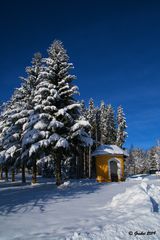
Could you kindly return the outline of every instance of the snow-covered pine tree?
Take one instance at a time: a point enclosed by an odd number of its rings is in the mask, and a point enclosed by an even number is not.
[[[30,112],[27,122],[23,125],[22,148],[22,159],[25,164],[32,166],[32,183],[36,183],[37,179],[36,177],[37,167],[37,160],[40,164],[40,159],[44,160],[45,159],[50,159],[49,154],[48,148],[50,147],[51,140],[52,142],[56,136],[51,136],[54,131],[55,131],[56,127],[61,127],[61,124],[55,121],[54,115],[56,108],[54,104],[57,92],[55,89],[54,80],[54,75],[53,70],[51,73],[49,68],[44,64],[42,66],[42,59],[40,54],[36,54],[32,62],[32,66],[27,68],[27,72],[28,76],[26,80],[29,92],[28,109]],[[44,157],[46,153],[47,158]]]
[[[155,173],[158,169],[159,171],[160,163],[160,152],[159,152],[160,150],[158,146],[155,146],[148,150],[148,160],[150,164],[150,173]]]
[[[87,175],[88,166],[87,162],[88,158],[88,148],[87,150],[85,146],[82,151],[83,158],[82,156],[83,162],[83,166],[80,167],[83,169],[82,173],[83,171],[82,177],[86,177]],[[85,101],[83,99],[81,102],[81,113],[80,113],[82,117],[82,118],[87,119],[88,114],[88,110],[85,105]],[[72,161],[72,167],[70,167],[71,172],[70,176],[74,176],[76,171],[76,165],[74,159],[74,157],[70,157],[70,159],[69,157],[70,161],[67,161],[71,163]],[[75,168],[75,172],[74,170]],[[77,173],[76,175],[78,175]]]
[[[116,130],[115,121],[114,112],[113,108],[111,104],[108,104],[105,110],[105,119],[106,125],[104,129],[105,130],[104,133],[104,140],[105,138],[104,143],[107,144],[115,144],[116,138]]]
[[[85,105],[85,101],[83,100],[82,99],[80,103],[81,105],[81,116],[85,118],[86,120],[87,118],[87,116],[88,112]]]
[[[153,152],[153,156],[154,160],[152,164],[152,165],[156,165],[154,167],[155,170],[160,171],[160,142],[158,139],[157,142],[156,146],[152,148]]]
[[[125,163],[125,175],[128,176],[133,175],[135,172],[135,166],[134,159],[132,155],[133,150],[133,146],[131,146],[131,148],[129,150],[129,156],[126,158]]]
[[[5,103],[1,103],[0,101],[0,115],[1,117],[1,113],[3,112],[3,109],[5,105]]]
[[[16,97],[16,90],[4,114],[5,118],[5,122],[4,123],[5,127],[3,131],[3,142],[2,142],[4,150],[5,150],[5,168],[7,169],[7,173],[9,168],[12,170],[13,176],[12,181],[14,181],[14,170],[15,166],[14,165],[18,156],[19,156],[19,151],[20,147],[19,142],[19,135],[17,132],[16,126],[14,125],[12,120],[12,116],[16,111],[16,107],[14,101]]]
[[[107,132],[106,125],[106,109],[104,101],[102,99],[100,106],[100,121],[99,125],[100,129],[100,142],[101,144],[105,144],[106,142],[106,137],[107,133],[106,130]]]
[[[48,79],[54,85],[52,89],[53,94],[53,98],[55,107],[53,115],[55,119],[53,120],[57,121],[57,129],[52,128],[53,134],[55,135],[55,139],[51,142],[52,154],[54,161],[55,168],[56,184],[60,185],[62,181],[62,162],[65,158],[67,151],[69,147],[69,141],[68,136],[71,125],[73,121],[73,116],[70,115],[76,114],[76,109],[80,104],[76,104],[72,97],[72,95],[77,93],[77,87],[72,86],[72,82],[75,78],[75,76],[69,74],[68,71],[72,68],[72,64],[68,63],[69,58],[60,41],[54,41],[48,50],[48,58],[44,59],[46,65],[46,69],[50,75],[48,75]]]
[[[96,120],[97,134],[97,146],[100,144],[101,140],[101,113],[100,108],[97,108],[96,111]]]
[[[10,134],[14,134],[13,130],[13,128],[11,120],[11,113],[14,111],[11,104],[11,101],[9,101],[6,105],[3,112],[2,113],[2,119],[3,119],[1,127],[1,159],[3,168],[5,171],[5,178],[7,182],[8,180],[8,170],[13,166],[14,160],[13,162],[14,156],[14,150],[17,148],[12,147],[12,144],[10,138],[14,139],[14,135],[13,136]]]
[[[145,162],[144,160],[145,168],[145,173],[149,173],[150,171],[151,166],[150,155],[150,150],[151,149],[145,151]]]
[[[71,130],[74,125],[78,123],[80,114],[80,104],[75,101],[73,96],[77,93],[77,87],[72,84],[72,82],[75,78],[75,76],[69,74],[69,70],[72,68],[72,64],[69,63],[69,58],[60,41],[55,41],[48,50],[48,57],[42,60],[44,64],[43,68],[39,74],[36,83],[36,89],[33,94],[34,110],[33,114],[31,115],[27,124],[24,128],[25,131],[22,142],[23,148],[27,150],[29,154],[29,158],[35,161],[40,158],[41,154],[45,152],[45,154],[51,155],[55,165],[55,170],[56,184],[60,185],[62,181],[61,170],[62,162],[66,157],[68,149],[72,149],[73,145],[73,140],[77,137],[77,133],[73,134],[72,130]],[[81,141],[84,140],[81,134]],[[79,136],[81,133],[79,130]]]
[[[23,99],[25,102],[24,107],[17,117],[19,117],[19,119],[17,119],[17,124],[19,124],[21,128],[22,134],[21,135],[22,144],[21,142],[22,147],[21,156],[22,176],[22,180],[24,183],[25,179],[25,168],[27,164],[32,167],[32,181],[36,183],[36,170],[37,172],[35,159],[29,157],[29,150],[27,144],[25,144],[24,136],[26,135],[26,129],[28,130],[32,128],[32,124],[30,121],[34,115],[35,113],[34,107],[35,105],[34,100],[34,96],[36,89],[38,78],[40,73],[42,69],[42,58],[41,53],[37,52],[39,53],[35,53],[33,58],[32,59],[31,63],[32,65],[26,68],[27,77],[26,78],[22,77],[21,78],[23,82],[23,87],[25,95],[25,98]]]
[[[146,172],[154,173],[158,170],[160,169],[160,148],[159,143],[158,145],[151,148],[147,150],[146,149],[145,158],[145,162]]]
[[[139,148],[134,148],[132,151],[132,159],[134,163],[134,174],[138,174],[147,172],[146,166],[146,162],[145,151]]]
[[[4,161],[5,155],[5,151],[3,147],[3,136],[4,120],[3,112],[3,108],[1,105],[0,114],[0,180],[4,179],[3,178],[3,171]]]
[[[36,181],[36,166],[37,160],[39,160],[44,153],[49,156],[51,153],[54,162],[57,155],[56,148],[61,145],[67,147],[68,143],[60,134],[63,127],[63,123],[55,119],[55,113],[57,112],[56,101],[59,96],[56,89],[56,83],[57,79],[56,72],[56,65],[54,61],[51,57],[42,60],[44,64],[41,70],[38,74],[36,78],[36,87],[33,93],[33,100],[32,98],[34,112],[30,115],[28,123],[24,127],[24,133],[22,142],[23,152],[24,152],[23,156],[29,156],[30,161],[33,166],[33,173],[32,182],[35,183]],[[58,169],[59,165],[55,164],[57,166],[55,176],[56,174],[56,181],[58,185],[61,181],[61,177]]]
[[[127,175],[130,175],[142,173],[148,173],[150,169],[150,151],[144,151],[143,149],[131,147],[130,151],[129,152],[129,156],[126,160],[125,166],[126,168]]]
[[[65,140],[68,145],[68,149],[75,153],[77,161],[77,170],[79,167],[79,152],[81,152],[82,147],[86,147],[91,146],[92,142],[91,138],[88,133],[88,128],[90,128],[89,123],[82,118],[81,115],[82,110],[81,108],[81,104],[76,101],[74,97],[78,92],[77,86],[73,85],[73,81],[76,77],[68,72],[73,68],[73,64],[69,63],[69,58],[61,42],[59,41],[55,41],[48,50],[49,56],[48,60],[46,62],[51,60],[53,63],[55,71],[55,83],[58,97],[56,100],[56,106],[58,110],[55,115],[57,120],[63,123],[63,130],[61,134]],[[63,154],[60,152],[63,152],[64,145],[58,144],[60,145],[56,147],[57,151],[56,156],[58,165],[61,165],[60,161],[60,157],[57,158],[58,154],[60,153],[62,159]],[[72,158],[72,153],[70,157]]]
[[[14,168],[16,167],[20,167],[21,165],[22,171],[22,182],[25,182],[25,169],[24,160],[22,157],[21,159],[22,147],[23,125],[28,121],[28,116],[32,113],[33,109],[32,110],[33,107],[31,103],[31,94],[34,89],[34,84],[33,73],[29,75],[28,79],[23,79],[23,83],[20,88],[16,89],[9,103],[5,109],[4,114],[5,121],[4,125],[5,127],[3,131],[3,146],[5,150],[5,163],[7,167],[12,167],[12,171],[13,181],[14,179]],[[32,67],[28,67],[26,71],[27,71],[28,74],[31,70],[33,72],[34,68]],[[34,57],[33,61],[37,61],[38,58],[39,60],[40,55],[38,54]],[[37,65],[35,62],[35,69],[36,67],[35,73],[37,70]]]
[[[72,152],[74,152],[76,156],[76,162],[75,160],[76,168],[78,173],[77,176],[84,176],[83,170],[84,168],[82,169],[82,160],[84,156],[84,149],[87,153],[88,163],[88,174],[90,178],[91,176],[91,156],[89,155],[90,153],[90,147],[92,146],[93,142],[93,141],[90,135],[90,131],[91,127],[88,121],[87,121],[83,118],[80,117],[80,118],[76,120],[74,125],[71,128],[70,137],[71,135],[71,146]],[[83,168],[84,166],[84,160],[83,162]]]
[[[14,171],[20,161],[21,143],[21,137],[22,129],[21,127],[23,122],[27,120],[27,118],[23,116],[26,115],[26,109],[24,115],[24,112],[22,117],[22,109],[25,109],[26,104],[25,100],[25,92],[23,87],[20,87],[14,91],[14,93],[10,100],[6,105],[3,111],[3,117],[4,121],[3,123],[2,142],[3,148],[5,152],[4,160],[6,169],[10,168],[12,171],[12,179],[14,182]]]
[[[98,140],[97,137],[97,124],[96,119],[97,109],[95,108],[93,99],[91,98],[89,101],[89,107],[87,111],[87,119],[89,122],[91,126],[91,136],[94,140],[96,144]]]
[[[156,170],[159,171],[160,169],[160,155],[157,151],[155,154],[156,168]]]
[[[122,147],[125,142],[127,136],[126,127],[127,129],[125,114],[124,116],[123,108],[120,106],[119,105],[117,112],[117,126],[116,141],[116,145],[120,147]]]
[[[96,119],[97,121],[96,115],[97,117],[97,109],[95,108],[93,99],[91,98],[89,101],[89,106],[87,110],[86,111],[86,118],[90,124],[91,126],[90,136],[91,136],[94,141],[94,146],[97,146],[98,142],[98,136],[97,127],[97,123]],[[90,146],[87,152],[87,156],[84,155],[84,158],[87,159],[88,159],[88,174],[89,178],[91,178],[92,172],[92,164],[91,151],[91,149],[92,151],[91,146]]]
[[[149,155],[150,167],[150,171],[151,173],[155,173],[155,172],[157,169],[156,154],[156,150],[154,147],[149,150]]]
[[[160,170],[160,149],[159,142],[157,147],[156,145],[156,152],[155,156],[156,162],[156,167],[159,172]]]

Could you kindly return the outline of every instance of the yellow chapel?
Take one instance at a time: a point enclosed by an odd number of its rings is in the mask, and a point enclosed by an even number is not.
[[[96,165],[96,178],[98,182],[114,182],[123,181],[124,179],[124,165],[125,159],[128,155],[126,151],[119,147],[115,145],[99,145],[92,154],[92,157],[95,157]]]

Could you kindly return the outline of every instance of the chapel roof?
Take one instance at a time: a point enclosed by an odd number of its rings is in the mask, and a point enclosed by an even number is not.
[[[126,150],[124,150],[116,145],[102,145],[98,146],[95,150],[94,152],[93,150],[92,156],[107,155],[121,155],[128,156],[128,154]]]

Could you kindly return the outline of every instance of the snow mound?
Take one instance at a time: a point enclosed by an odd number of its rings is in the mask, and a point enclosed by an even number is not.
[[[141,240],[145,239],[150,240],[159,240],[160,238],[159,226],[160,218],[159,210],[160,202],[160,186],[150,185],[145,182],[140,183],[142,184],[136,185],[126,189],[124,193],[117,194],[104,208],[104,216],[101,216],[100,219],[106,220],[106,225],[104,225],[102,229],[98,231],[88,232],[75,232],[71,237],[67,237],[66,240],[123,240],[127,240],[131,238]],[[113,221],[107,221],[109,214]],[[152,232],[150,236],[150,232]]]
[[[127,188],[125,192],[126,193],[115,195],[117,196],[113,197],[112,201],[109,206],[106,207],[111,208],[115,208],[115,211],[124,211],[124,205],[125,207],[125,211],[130,212],[132,212],[131,211],[135,213],[137,211],[138,213],[143,212],[141,213],[147,212],[147,213],[151,212],[152,206],[149,195],[147,194],[148,186],[146,183],[142,182],[141,185],[137,185],[131,188]],[[142,206],[143,203],[143,208]]]

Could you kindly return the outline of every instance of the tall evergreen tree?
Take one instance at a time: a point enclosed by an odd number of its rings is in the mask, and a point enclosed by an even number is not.
[[[11,118],[12,114],[17,109],[14,109],[12,104],[13,100],[9,101],[8,102],[5,106],[2,113],[1,114],[0,139],[0,143],[1,153],[0,151],[1,166],[5,171],[5,177],[8,182],[8,169],[12,167],[14,163],[14,156],[16,152],[17,148],[16,144],[15,143],[15,147],[13,143],[16,136],[14,133],[14,130],[15,126],[13,126]]]
[[[126,176],[133,175],[135,172],[135,164],[134,159],[132,154],[134,147],[133,149],[133,144],[129,150],[129,155],[126,159],[125,164],[125,174]]]
[[[149,152],[149,158],[148,159],[150,163],[150,170],[153,174],[156,170],[158,170],[159,165],[158,161],[159,163],[159,149],[158,152],[156,147],[152,147],[148,152]]]
[[[146,166],[146,162],[145,151],[143,149],[137,148],[133,148],[132,150],[131,148],[130,154],[129,156],[132,169],[132,174],[138,174],[142,173],[147,172]]]
[[[116,145],[120,147],[122,147],[125,142],[127,136],[126,127],[127,129],[125,114],[124,116],[123,108],[120,106],[119,105],[117,112],[117,126],[118,124],[117,128],[116,141]]]
[[[26,132],[32,129],[32,125],[34,122],[34,116],[35,112],[34,107],[35,107],[34,96],[36,89],[38,79],[39,75],[42,70],[42,57],[40,53],[35,53],[31,63],[32,65],[26,68],[27,77],[25,78],[21,78],[23,82],[23,86],[25,94],[25,111],[23,108],[19,115],[20,118],[18,122],[21,124],[22,134],[22,138],[21,136],[22,141],[21,145],[22,145],[21,159],[22,171],[22,180],[24,183],[25,179],[25,168],[28,163],[32,168],[32,183],[36,182],[36,162],[34,158],[30,158],[29,153],[28,143],[29,141],[29,137],[28,140],[27,138],[28,142],[26,140],[25,142]],[[25,114],[26,118],[22,118],[20,117],[24,117]],[[31,136],[30,140],[33,137]]]
[[[116,138],[116,130],[115,121],[114,112],[113,108],[111,104],[107,105],[107,106],[105,110],[106,114],[105,113],[106,128],[104,133],[105,135],[105,144],[115,144]]]
[[[4,178],[3,177],[3,170],[5,155],[5,151],[3,145],[3,131],[5,120],[4,122],[3,108],[1,105],[0,118],[0,179]]]
[[[24,150],[22,147],[22,140],[24,133],[24,127],[28,124],[28,120],[29,116],[33,113],[32,95],[35,89],[35,83],[38,70],[41,60],[41,56],[39,53],[34,56],[32,63],[34,65],[31,67],[27,67],[26,70],[28,77],[26,78],[22,78],[23,82],[20,88],[16,89],[11,99],[6,106],[3,111],[3,119],[2,144],[4,149],[5,165],[8,167],[12,167],[13,171],[15,166],[19,168],[22,163],[22,181],[25,182],[25,177],[24,154]],[[28,160],[28,155],[25,160]]]
[[[51,154],[54,161],[56,181],[57,185],[61,184],[62,179],[61,170],[62,162],[65,158],[69,149],[75,149],[75,139],[79,139],[84,145],[88,135],[87,136],[84,130],[86,126],[80,119],[80,104],[75,101],[74,96],[77,92],[77,87],[72,84],[72,83],[76,76],[69,74],[70,69],[74,66],[69,62],[69,58],[60,41],[55,41],[48,50],[48,57],[43,60],[44,65],[38,76],[36,84],[36,89],[33,94],[34,110],[33,114],[30,116],[28,125],[25,128],[25,133],[23,139],[23,147],[29,150],[29,156],[35,163],[44,151],[47,154]],[[80,120],[80,128],[76,133],[73,130]]]
[[[96,121],[97,135],[97,141],[96,145],[98,146],[101,142],[101,113],[100,108],[97,108],[96,111]]]
[[[85,105],[85,101],[83,100],[80,102],[81,106],[81,116],[85,118],[86,120],[87,118],[87,113],[88,115],[87,110]]]
[[[82,109],[80,104],[74,99],[75,94],[77,94],[78,90],[77,86],[73,85],[73,81],[75,78],[75,76],[69,74],[69,70],[73,68],[72,64],[68,62],[69,58],[66,51],[63,47],[61,42],[57,41],[53,43],[50,49],[49,56],[56,61],[56,66],[59,66],[59,69],[57,69],[57,83],[56,83],[58,94],[60,98],[57,103],[59,109],[56,115],[56,119],[63,122],[65,128],[63,130],[64,135],[68,141],[69,145],[69,149],[75,152],[76,158],[76,167],[78,170],[79,166],[81,157],[80,156],[82,153],[82,149],[91,145],[92,144],[92,140],[89,134],[90,125],[85,119],[85,118],[81,116]]]
[[[106,110],[104,101],[101,101],[100,108],[100,124],[99,124],[101,136],[100,139],[100,143],[103,144],[106,142],[106,136],[107,132],[105,131],[107,131],[106,126]]]
[[[16,89],[4,113],[5,119],[5,127],[3,131],[3,146],[5,150],[5,164],[9,167],[10,167],[14,168],[17,158],[19,158],[20,154],[21,145],[20,143],[20,139],[21,137],[19,129],[16,124],[16,121],[14,121],[14,116],[18,113],[22,106],[21,103],[23,92],[21,88],[20,89]]]
[[[89,107],[87,111],[87,119],[89,122],[91,126],[91,136],[95,141],[96,144],[98,140],[97,133],[97,123],[96,119],[97,109],[95,108],[93,99],[91,98],[89,102]]]

